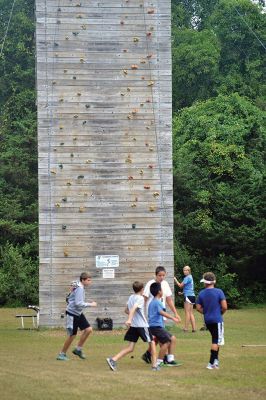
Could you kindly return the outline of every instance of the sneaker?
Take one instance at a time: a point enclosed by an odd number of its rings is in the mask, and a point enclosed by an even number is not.
[[[160,369],[161,369],[159,365],[155,367],[152,367],[152,371],[160,371]]]
[[[213,364],[215,367],[215,369],[219,369],[219,361],[220,360],[216,359],[214,360],[214,364]]]
[[[217,368],[215,365],[215,364],[208,363],[207,367],[206,368],[210,370],[217,369],[220,367]]]
[[[63,353],[59,353],[59,354],[56,359],[62,361],[69,361],[69,359],[66,354]]]
[[[147,363],[147,364],[151,364],[151,353],[148,351],[146,351],[141,357],[143,361]]]
[[[182,365],[182,363],[178,361],[173,360],[170,362],[166,361],[164,364],[167,366],[172,367],[177,367]]]
[[[72,352],[73,354],[81,358],[82,359],[86,359],[86,357],[83,353],[82,350],[79,350],[75,348]]]
[[[117,369],[117,363],[111,358],[107,358],[106,360],[111,370],[116,371]]]

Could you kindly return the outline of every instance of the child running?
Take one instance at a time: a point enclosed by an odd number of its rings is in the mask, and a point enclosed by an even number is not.
[[[78,328],[82,331],[77,347],[72,351],[72,353],[82,359],[86,358],[82,350],[82,348],[89,335],[92,333],[92,328],[86,318],[82,312],[83,308],[89,307],[93,307],[97,306],[97,302],[85,303],[85,292],[84,288],[92,283],[91,277],[88,273],[84,272],[80,274],[80,281],[78,285],[72,285],[72,291],[67,297],[66,322],[66,326],[68,337],[65,342],[61,351],[57,357],[57,360],[64,361],[70,360],[69,359],[66,354],[70,346],[75,338],[77,334]]]
[[[157,365],[156,358],[156,349],[155,344],[152,337],[147,320],[145,316],[144,311],[145,304],[143,294],[144,288],[143,283],[136,281],[133,284],[133,289],[135,294],[133,294],[129,297],[125,311],[129,315],[126,324],[129,328],[126,333],[124,339],[125,341],[129,341],[127,347],[122,350],[116,355],[106,359],[107,362],[111,370],[116,371],[117,369],[117,361],[123,357],[130,353],[134,350],[136,343],[140,337],[143,341],[151,344],[152,366],[152,371],[157,371],[160,369]]]
[[[212,337],[212,341],[210,359],[208,364],[206,368],[210,370],[215,369],[219,369],[219,361],[218,357],[219,351],[219,346],[224,344],[224,330],[223,319],[222,315],[227,311],[227,303],[224,294],[222,290],[214,287],[216,280],[215,275],[211,272],[206,272],[200,282],[204,283],[205,289],[201,290],[198,297],[196,304],[197,311],[204,315],[204,318],[207,329],[210,331]]]
[[[174,354],[176,343],[176,337],[172,335],[165,329],[164,324],[164,317],[172,320],[176,323],[181,322],[180,318],[172,316],[164,311],[163,303],[160,300],[162,296],[162,291],[161,284],[157,282],[153,282],[150,287],[150,292],[154,297],[149,306],[148,311],[148,318],[150,329],[152,334],[157,340],[160,344],[160,349],[158,358],[157,362],[157,366],[161,367],[164,366],[178,366],[183,365],[175,360]],[[165,355],[167,358],[167,363],[164,363],[164,359]]]

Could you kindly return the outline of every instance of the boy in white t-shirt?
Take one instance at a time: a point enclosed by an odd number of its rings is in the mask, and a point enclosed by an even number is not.
[[[144,342],[148,342],[150,344],[151,352],[151,356],[152,370],[156,371],[160,369],[157,365],[156,352],[155,342],[153,341],[153,337],[150,330],[144,311],[145,303],[143,295],[144,286],[141,282],[135,281],[133,284],[133,289],[135,293],[129,297],[125,311],[129,315],[126,324],[128,327],[128,329],[123,340],[128,341],[128,346],[122,350],[116,355],[106,359],[107,362],[111,370],[115,371],[117,368],[117,361],[131,352],[133,352],[135,345],[140,337]]]
[[[172,292],[170,287],[167,281],[165,280],[166,276],[166,269],[162,266],[158,266],[155,271],[155,279],[148,281],[144,289],[143,295],[146,303],[146,315],[148,315],[148,309],[149,305],[153,298],[153,296],[150,292],[150,287],[152,283],[156,282],[161,284],[162,292],[162,296],[160,300],[163,304],[163,308],[166,309],[166,304],[173,313],[175,318],[177,318],[181,323],[181,319],[175,307],[172,297]],[[149,346],[149,349],[142,355],[142,359],[147,363],[151,363],[151,350]],[[166,358],[164,363],[167,363]]]

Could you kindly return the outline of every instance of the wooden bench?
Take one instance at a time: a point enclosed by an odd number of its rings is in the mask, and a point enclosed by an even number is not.
[[[39,307],[35,306],[28,305],[30,306],[26,307],[29,309],[33,309],[36,313],[37,314],[19,314],[14,317],[22,319],[21,320],[21,325],[22,329],[25,329],[24,322],[24,318],[31,318],[32,320],[32,325],[34,329],[38,329],[39,327],[39,311],[40,311]]]

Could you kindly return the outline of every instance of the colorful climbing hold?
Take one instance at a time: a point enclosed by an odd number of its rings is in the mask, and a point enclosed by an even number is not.
[[[139,68],[137,64],[132,64],[131,67],[132,70],[137,70]]]
[[[144,185],[144,189],[150,189],[150,186],[148,185]]]

